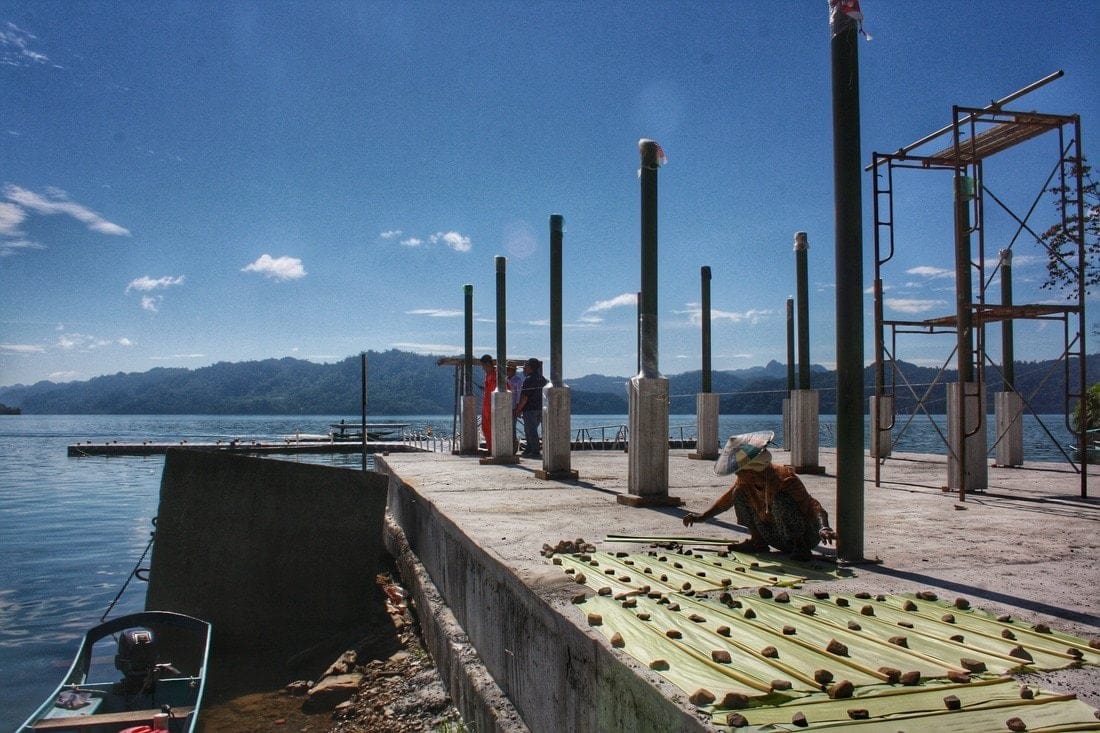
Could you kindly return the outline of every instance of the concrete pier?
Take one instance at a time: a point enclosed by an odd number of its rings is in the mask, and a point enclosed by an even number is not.
[[[582,537],[604,552],[644,553],[648,545],[608,541],[609,535],[666,536],[737,541],[747,536],[730,511],[687,529],[679,522],[685,511],[700,511],[729,486],[729,477],[714,476],[709,463],[690,459],[688,449],[669,449],[669,484],[688,506],[639,509],[624,506],[617,498],[628,494],[627,457],[620,451],[577,452],[572,458],[584,481],[538,479],[539,460],[496,466],[448,453],[404,453],[378,457],[379,472],[366,472],[200,451],[173,451],[166,460],[147,606],[181,610],[214,620],[216,643],[264,649],[280,634],[315,630],[319,637],[361,619],[382,539],[413,599],[423,636],[452,698],[471,730],[522,731],[668,731],[715,730],[682,689],[613,645],[593,627],[575,598],[585,588],[540,553],[544,546]],[[851,566],[849,578],[811,572],[797,593],[892,594],[932,591],[949,604],[960,598],[979,609],[1088,639],[1100,638],[1095,589],[1100,585],[1095,527],[1100,518],[1097,502],[1077,496],[1077,475],[1064,464],[1026,463],[1020,468],[989,467],[987,491],[962,504],[942,486],[947,457],[895,453],[881,487],[866,486],[866,550],[873,563]],[[1045,690],[1074,693],[1088,706],[1100,707],[1100,666],[1073,664],[1051,673],[1028,672],[1025,683]],[[826,448],[819,454],[826,473],[801,479],[836,520],[836,451]],[[790,452],[775,450],[775,461],[789,464]]]
[[[628,494],[626,457],[619,452],[581,452],[572,458],[584,481],[544,481],[535,477],[539,462],[525,460],[515,466],[482,466],[471,460],[443,454],[394,454],[379,460],[389,479],[387,544],[415,598],[430,650],[472,730],[653,731],[712,729],[680,689],[612,647],[590,627],[572,598],[582,588],[540,554],[543,545],[582,537],[603,550],[640,552],[644,546],[604,542],[611,534],[746,538],[731,511],[687,530],[679,521],[685,510],[702,510],[728,486],[727,477],[715,477],[709,463],[689,459],[687,449],[669,452],[669,486],[688,504],[684,508],[656,507],[644,512],[622,505],[617,498]],[[1029,463],[1018,469],[990,468],[987,492],[979,500],[962,504],[943,490],[946,457],[895,453],[881,487],[866,486],[866,555],[880,562],[852,567],[854,578],[807,582],[803,591],[897,593],[933,590],[943,599],[967,598],[975,606],[1090,638],[1100,636],[1095,590],[1100,585],[1095,532],[1100,506],[1076,496],[1077,476],[1065,465]],[[1091,706],[1100,705],[1100,668],[1088,666],[1032,677],[1032,683],[1076,693]],[[800,477],[835,519],[836,452],[825,448],[819,453],[826,474]],[[790,462],[790,453],[775,450],[776,462]],[[867,475],[873,475],[872,458],[865,455]]]

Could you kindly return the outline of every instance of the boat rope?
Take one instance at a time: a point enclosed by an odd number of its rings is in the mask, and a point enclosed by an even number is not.
[[[106,619],[122,596],[132,579],[137,576],[141,579],[139,574],[141,565],[152,546],[154,542],[156,534],[155,530],[157,518],[153,517],[152,522],[155,531],[150,532],[150,537],[146,547],[137,562],[113,600],[111,601],[100,620],[101,624]]]

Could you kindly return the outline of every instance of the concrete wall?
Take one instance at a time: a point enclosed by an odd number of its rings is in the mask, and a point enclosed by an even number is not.
[[[580,629],[551,604],[567,605],[572,592],[560,587],[569,583],[561,573],[548,568],[545,577],[519,579],[508,567],[483,549],[399,476],[390,473],[388,545],[419,609],[446,607],[454,620],[435,625],[420,612],[426,643],[467,724],[476,731],[498,730],[567,731],[684,731],[704,729],[698,720],[677,706],[614,655],[590,632]],[[499,702],[505,696],[511,705],[496,711],[476,700],[487,696],[485,690],[492,690],[489,698]]]
[[[377,473],[196,450],[169,450],[165,460],[146,608],[175,610],[208,620],[213,624],[214,642],[219,649],[269,648],[289,642],[301,649],[360,623],[379,602],[374,579],[384,550],[383,533],[387,478]]]

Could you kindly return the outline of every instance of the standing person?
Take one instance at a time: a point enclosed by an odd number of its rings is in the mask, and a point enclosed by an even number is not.
[[[539,435],[539,428],[542,417],[542,389],[548,382],[541,374],[541,365],[538,359],[532,357],[526,361],[524,369],[525,376],[519,401],[514,414],[523,416],[526,447],[522,455],[531,458],[541,458],[541,449]]]
[[[736,482],[702,514],[690,513],[683,517],[683,525],[689,527],[698,521],[704,521],[731,508],[735,509],[737,522],[749,529],[750,539],[731,545],[731,549],[754,552],[767,552],[770,546],[787,553],[795,560],[810,560],[812,550],[819,542],[827,544],[836,539],[836,533],[829,525],[828,514],[818,501],[810,495],[792,467],[784,465],[773,465],[767,446],[774,436],[770,431],[731,436],[713,468],[715,473],[722,476],[736,471]]]
[[[491,395],[496,390],[497,382],[494,361],[491,355],[485,353],[480,359],[480,363],[485,373],[482,403],[482,422],[481,427],[487,450],[491,455],[492,435],[491,421],[492,415]]]
[[[524,377],[517,373],[517,369],[513,364],[508,364],[506,368],[507,382],[507,388],[512,394],[513,422],[513,453],[518,452],[518,446],[519,442],[517,434],[517,424],[519,413],[517,409],[521,398],[521,392],[524,381]]]

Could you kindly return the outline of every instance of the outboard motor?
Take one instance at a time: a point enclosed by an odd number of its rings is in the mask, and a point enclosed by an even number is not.
[[[157,665],[157,653],[154,635],[151,630],[144,628],[136,628],[123,631],[118,640],[118,646],[115,658],[115,666],[124,676],[128,680],[138,680],[146,678]]]

